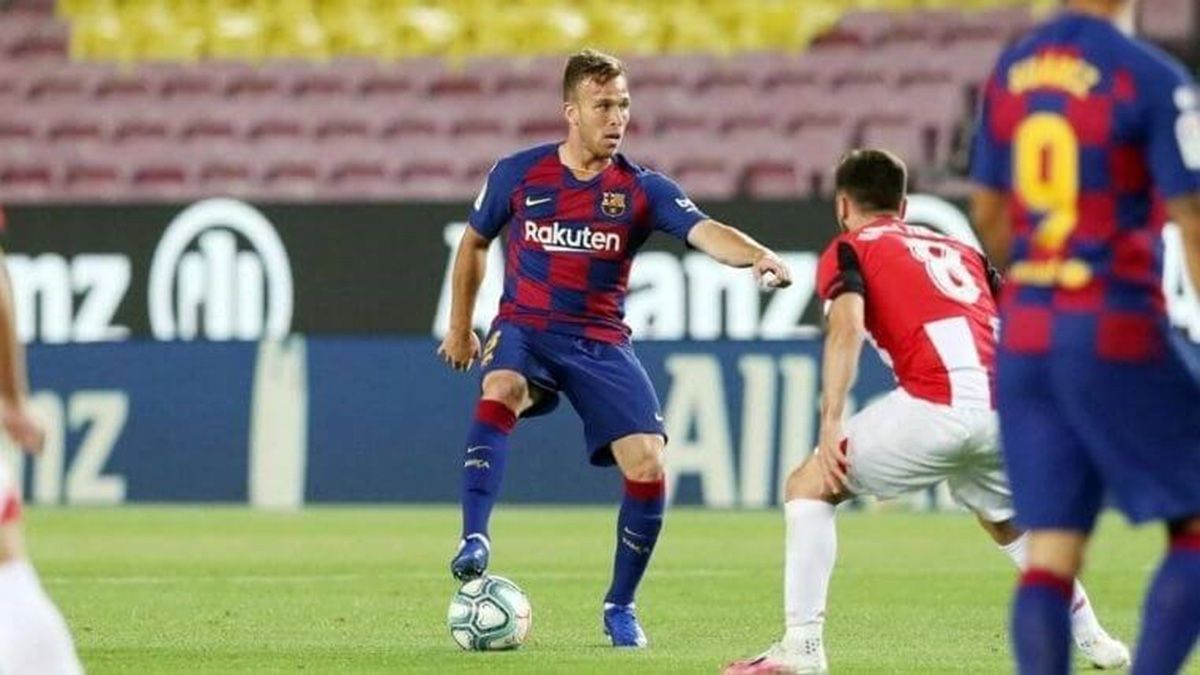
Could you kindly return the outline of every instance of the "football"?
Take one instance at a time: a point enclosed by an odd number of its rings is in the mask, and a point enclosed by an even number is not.
[[[465,583],[452,597],[447,616],[448,627],[455,642],[464,650],[481,651],[515,649],[526,641],[532,624],[532,608],[527,596],[517,585],[505,578],[496,576],[485,576]]]

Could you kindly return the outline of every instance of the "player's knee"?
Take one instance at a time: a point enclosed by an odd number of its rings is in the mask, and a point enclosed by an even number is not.
[[[826,490],[821,480],[814,460],[810,457],[790,473],[785,484],[785,500],[789,501],[795,499],[824,499]]]
[[[498,401],[515,411],[521,410],[529,394],[528,386],[525,380],[518,375],[507,373],[493,373],[486,378],[483,384],[483,398]]]
[[[664,445],[661,437],[644,435],[630,439],[623,439],[619,452],[621,456],[619,463],[624,477],[629,480],[639,482],[651,482],[662,480],[665,476],[665,470],[663,454]]]

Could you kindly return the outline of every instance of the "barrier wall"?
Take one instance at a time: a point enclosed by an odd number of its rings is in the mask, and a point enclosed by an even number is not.
[[[26,496],[35,503],[242,502],[288,508],[309,502],[446,502],[456,500],[463,441],[478,387],[478,375],[453,373],[435,358],[431,339],[291,338],[287,340],[243,343],[129,341],[109,344],[30,347],[35,405],[50,427],[47,453],[22,468]],[[673,497],[677,502],[718,506],[760,506],[776,503],[780,478],[815,444],[820,346],[813,339],[790,342],[647,342],[637,348],[660,395],[671,441],[668,454]],[[554,414],[521,423],[514,435],[504,497],[507,502],[610,503],[620,491],[616,471],[588,466],[579,422],[566,402]],[[890,374],[872,357],[866,362],[854,396],[862,402],[890,387]]]

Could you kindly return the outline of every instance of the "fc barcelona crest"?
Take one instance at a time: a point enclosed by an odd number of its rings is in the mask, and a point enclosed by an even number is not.
[[[620,216],[625,212],[627,204],[626,193],[622,192],[604,192],[602,196],[601,209],[605,215],[614,218]]]

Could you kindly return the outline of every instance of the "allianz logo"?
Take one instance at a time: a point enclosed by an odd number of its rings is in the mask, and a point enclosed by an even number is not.
[[[548,224],[540,224],[527,219],[524,224],[524,241],[540,243],[544,250],[552,252],[577,253],[606,252],[620,252],[623,247],[622,237],[619,233],[594,230],[587,226],[580,228],[567,227],[556,221]]]

